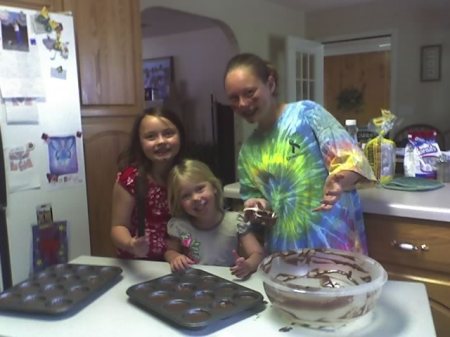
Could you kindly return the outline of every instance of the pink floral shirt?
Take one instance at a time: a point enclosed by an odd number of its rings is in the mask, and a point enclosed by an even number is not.
[[[165,186],[159,185],[153,182],[149,182],[147,197],[147,204],[145,222],[145,235],[148,240],[150,247],[149,251],[145,259],[149,260],[164,261],[164,254],[167,249],[167,223],[170,217],[167,199],[167,190]],[[130,166],[118,173],[116,181],[123,187],[133,196],[135,195],[137,168]],[[131,228],[129,229],[132,236],[137,235],[138,227],[138,222],[136,208],[132,210]],[[119,258],[136,258],[133,255],[125,251],[118,249],[117,252]]]

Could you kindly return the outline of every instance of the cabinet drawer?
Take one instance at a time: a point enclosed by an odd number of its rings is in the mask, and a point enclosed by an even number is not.
[[[368,243],[369,255],[380,262],[412,267],[426,270],[435,271],[446,274],[450,273],[450,259],[446,258],[450,244],[450,223],[417,219],[369,214],[364,214]],[[419,249],[402,249],[394,243],[401,244],[406,248],[410,247],[414,247]],[[422,250],[421,245],[425,245],[429,250]]]

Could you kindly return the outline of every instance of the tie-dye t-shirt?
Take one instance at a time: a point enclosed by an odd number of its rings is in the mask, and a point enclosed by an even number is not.
[[[323,198],[323,187],[327,176],[344,170],[354,171],[372,181],[376,180],[368,161],[359,147],[355,144],[341,124],[321,106],[311,101],[302,101],[286,105],[274,128],[266,132],[256,130],[243,145],[240,151],[238,167],[241,188],[240,193],[243,200],[251,198],[263,198],[269,201],[278,218],[277,222],[266,235],[266,244],[269,252],[309,247],[314,248],[328,247],[367,253],[367,249],[362,211],[359,195],[356,190],[344,192],[331,210],[313,212],[312,209],[319,207]]]

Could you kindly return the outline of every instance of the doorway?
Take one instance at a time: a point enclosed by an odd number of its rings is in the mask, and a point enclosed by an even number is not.
[[[344,125],[346,119],[356,119],[359,126],[365,127],[374,117],[380,116],[382,109],[390,110],[391,92],[391,39],[390,35],[327,42],[323,43],[325,47],[324,56],[324,106]]]
[[[142,32],[142,44],[143,60],[151,60],[163,57],[172,59],[172,79],[169,96],[162,104],[174,110],[179,116],[186,130],[188,156],[201,160],[207,163],[225,184],[235,177],[235,169],[234,165],[242,139],[241,124],[229,113],[226,104],[228,100],[224,90],[223,79],[226,64],[231,57],[238,53],[237,41],[231,29],[224,23],[219,20],[164,7],[148,7],[141,12]]]

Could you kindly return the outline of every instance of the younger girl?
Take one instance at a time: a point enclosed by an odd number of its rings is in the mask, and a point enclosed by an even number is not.
[[[166,180],[168,173],[175,163],[177,163],[182,152],[183,138],[184,134],[181,122],[172,112],[161,108],[152,108],[137,117],[133,127],[129,146],[119,159],[120,169],[113,190],[111,238],[120,258],[140,258],[163,261],[166,249],[167,231],[167,222],[170,218],[167,200]]]
[[[249,224],[244,223],[242,215],[238,212],[224,211],[222,186],[219,180],[204,163],[194,160],[184,160],[173,168],[169,175],[168,182],[169,207],[173,217],[168,224],[168,233],[170,237],[165,258],[170,264],[172,271],[184,270],[194,264],[200,264],[226,266],[231,266],[231,273],[240,278],[246,277],[256,270],[263,257],[263,249],[253,233],[249,231]],[[240,257],[236,252],[239,243],[242,247],[247,258]]]

